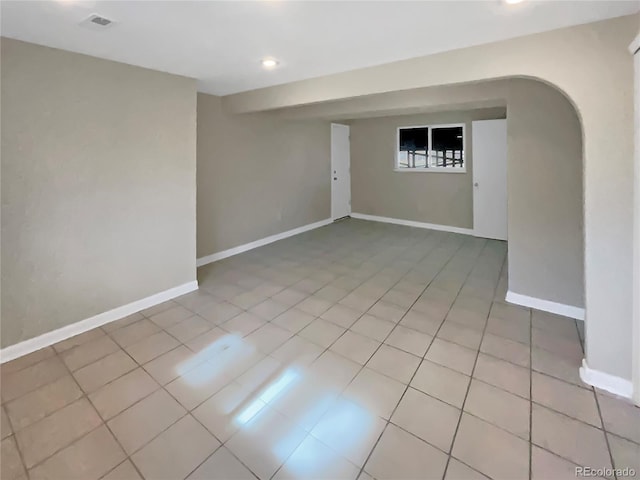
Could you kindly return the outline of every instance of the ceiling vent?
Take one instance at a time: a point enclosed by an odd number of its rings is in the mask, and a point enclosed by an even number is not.
[[[113,21],[105,17],[101,16],[97,14],[92,14],[87,18],[80,23],[81,26],[94,29],[99,30],[105,29],[111,27],[114,23]]]

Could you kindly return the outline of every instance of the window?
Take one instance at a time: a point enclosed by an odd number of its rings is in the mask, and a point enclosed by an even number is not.
[[[464,145],[464,124],[457,124],[453,125],[439,125],[408,127],[398,128],[396,162],[395,167],[396,171],[416,172],[466,172]]]

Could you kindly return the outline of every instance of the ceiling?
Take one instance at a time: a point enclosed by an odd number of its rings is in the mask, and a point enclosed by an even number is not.
[[[223,95],[356,69],[430,54],[633,13],[640,9],[640,0],[622,1],[527,1],[511,6],[499,0],[473,1],[269,1],[101,1],[63,0],[45,1],[1,0],[1,31],[4,36],[126,63],[196,78],[201,92]],[[103,30],[83,27],[78,24],[94,12],[116,22]],[[261,59],[270,56],[281,61],[275,70],[264,70],[260,63]]]

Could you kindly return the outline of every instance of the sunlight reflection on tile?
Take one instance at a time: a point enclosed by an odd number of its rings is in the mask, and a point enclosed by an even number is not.
[[[259,413],[264,408],[266,404],[270,402],[281,394],[297,380],[300,378],[300,374],[297,370],[289,368],[282,373],[277,379],[266,387],[253,402],[252,402],[236,417],[236,421],[240,424],[245,424]]]
[[[198,385],[206,383],[225,371],[232,364],[253,353],[254,347],[244,342],[240,336],[236,335],[225,335],[204,348],[192,357],[176,366],[177,373],[187,379],[190,384],[194,385]],[[203,362],[203,359],[211,360],[215,360],[215,363],[209,363],[210,368],[202,368],[198,369],[198,375],[192,375],[186,376],[186,372],[193,372],[193,367]]]

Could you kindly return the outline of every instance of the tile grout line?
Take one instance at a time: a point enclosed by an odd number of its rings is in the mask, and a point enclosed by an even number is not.
[[[370,458],[385,432],[398,406],[402,401],[412,382],[420,366],[424,360],[437,336],[438,333],[444,323],[453,303],[455,303],[455,299],[453,299],[448,311],[443,317],[438,328],[432,337],[421,359],[420,363],[409,380],[403,392],[397,402],[376,441],[375,441],[360,470],[359,477],[362,476],[365,467]],[[432,278],[422,291],[419,297],[413,303],[405,313],[398,323],[399,324],[409,310],[417,303],[419,298],[425,293],[428,288],[436,278],[446,267],[456,254],[463,248],[465,241],[462,241],[457,249]],[[447,460],[443,474],[443,478],[446,473],[446,469],[451,455],[447,455]],[[472,266],[465,278],[467,279],[473,268]],[[458,291],[457,297],[465,282],[463,282]],[[478,255],[479,258],[481,252]]]
[[[530,340],[529,349],[529,422],[529,440],[528,444],[529,454],[529,480],[533,480],[533,444],[532,440],[533,430],[533,357],[533,313],[531,309],[529,311],[529,342]]]

